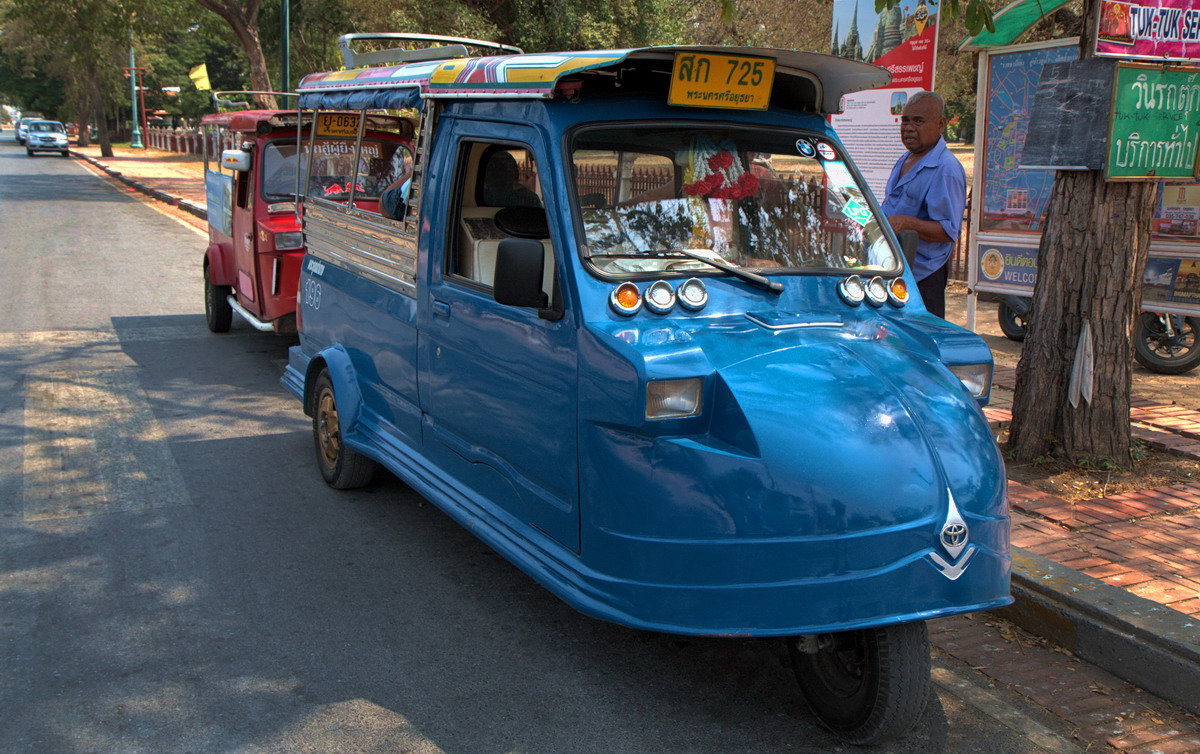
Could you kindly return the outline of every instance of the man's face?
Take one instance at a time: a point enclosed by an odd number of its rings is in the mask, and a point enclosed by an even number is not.
[[[905,148],[916,154],[922,154],[935,146],[946,125],[946,119],[941,113],[936,100],[925,98],[909,104],[903,110],[901,117],[901,140]]]

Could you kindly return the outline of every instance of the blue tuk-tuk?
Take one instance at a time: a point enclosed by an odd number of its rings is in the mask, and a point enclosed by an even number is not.
[[[786,637],[800,686],[817,718],[852,742],[874,742],[903,733],[919,718],[930,692],[930,648],[924,620],[1009,604],[1009,525],[1003,462],[981,409],[989,399],[992,358],[982,339],[925,311],[903,249],[825,118],[848,92],[885,84],[889,74],[873,66],[811,53],[756,48],[670,47],[531,55],[474,40],[419,37],[435,47],[356,54],[349,34],[341,40],[348,70],[307,76],[298,88],[303,111],[402,111],[418,122],[414,165],[392,200],[360,207],[351,197],[305,196],[299,346],[292,348],[283,381],[312,417],[319,470],[336,489],[365,485],[379,464],[398,476],[555,594],[587,615],[642,629],[689,635]]]

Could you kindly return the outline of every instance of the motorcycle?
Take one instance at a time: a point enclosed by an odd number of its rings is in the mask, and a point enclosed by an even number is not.
[[[1148,370],[1161,374],[1185,374],[1200,365],[1200,317],[1145,311],[1140,313],[1134,328],[1135,359]],[[998,305],[998,323],[1005,336],[1012,340],[1020,342],[1024,340],[1031,320],[1031,298],[1003,294]]]

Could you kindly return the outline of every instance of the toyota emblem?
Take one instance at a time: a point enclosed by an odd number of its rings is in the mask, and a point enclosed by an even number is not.
[[[941,537],[942,541],[946,547],[951,548],[961,547],[967,541],[968,531],[966,525],[958,522],[947,523],[941,531]]]

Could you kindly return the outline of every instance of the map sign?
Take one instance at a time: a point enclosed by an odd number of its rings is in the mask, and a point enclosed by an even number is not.
[[[1078,58],[1078,48],[1073,43],[1061,46],[1009,52],[998,52],[988,56],[989,95],[985,123],[982,198],[979,231],[1040,232],[1053,184],[1054,172],[1050,170],[1027,170],[1019,168],[1041,70],[1045,64],[1070,61]]]

